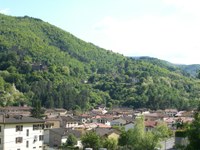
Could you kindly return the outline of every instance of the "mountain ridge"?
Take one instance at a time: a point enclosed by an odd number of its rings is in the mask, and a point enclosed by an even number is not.
[[[137,59],[146,60],[152,62],[154,61],[154,64],[156,60],[157,61],[162,64],[173,67],[177,67],[183,71],[183,74],[187,75],[186,74],[188,75],[186,76],[197,77],[198,73],[198,72],[200,69],[200,64],[190,64],[188,65],[184,64],[180,64],[172,63],[168,61],[159,59],[160,58],[156,58],[147,56],[138,56],[136,57],[132,56],[132,58]]]
[[[12,93],[8,89],[14,84],[19,92],[23,94],[17,102],[9,101],[5,103],[6,94],[0,98],[0,105],[17,105],[25,103],[30,105],[36,101],[40,101],[43,107],[51,108],[56,107],[61,108],[81,110],[86,110],[100,104],[105,103],[107,107],[118,106],[128,106],[134,108],[146,107],[152,109],[176,108],[181,109],[190,109],[196,107],[200,99],[200,80],[188,77],[178,68],[156,62],[150,62],[146,60],[138,60],[115,53],[86,42],[61,29],[39,19],[26,16],[24,17],[13,17],[0,14],[0,91],[4,93]]]

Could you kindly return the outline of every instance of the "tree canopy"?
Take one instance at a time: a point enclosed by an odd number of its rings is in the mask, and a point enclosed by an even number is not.
[[[87,43],[67,32],[39,19],[26,16],[24,17],[13,17],[0,14],[0,91],[3,96],[0,99],[0,106],[13,105],[19,105],[23,103],[31,104],[34,101],[41,100],[41,106],[48,108],[60,108],[73,109],[80,108],[82,111],[103,103],[110,107],[116,106],[126,106],[134,108],[146,107],[153,109],[175,108],[182,109],[192,109],[200,100],[200,80],[190,77],[181,69],[166,62],[156,59],[141,59],[125,57],[121,55],[108,50],[103,49],[91,43]],[[18,92],[13,93],[11,88],[14,83]]]

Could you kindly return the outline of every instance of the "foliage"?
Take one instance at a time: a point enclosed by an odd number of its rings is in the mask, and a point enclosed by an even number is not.
[[[101,48],[89,43],[87,43],[66,32],[39,19],[33,18],[27,16],[23,17],[13,17],[0,14],[0,91],[2,96],[0,102],[0,106],[11,105],[16,105],[22,103],[26,103],[30,104],[35,101],[39,100],[42,107],[51,108],[55,107],[60,108],[73,109],[78,107],[82,110],[86,110],[103,103],[109,107],[122,106],[126,106],[136,108],[145,107],[153,109],[163,109],[168,108],[189,109],[194,108],[200,100],[200,80],[186,76],[186,73],[179,68],[168,63],[155,59],[142,59],[123,57],[125,56]],[[10,90],[13,82],[19,95],[15,96]]]
[[[117,140],[112,138],[108,139],[110,138],[106,138],[103,142],[103,147],[108,149],[109,150],[116,150],[118,146]]]
[[[166,128],[167,126],[163,124],[158,125],[154,130],[145,132],[144,121],[143,117],[139,119],[137,119],[136,123],[134,128],[127,131],[123,131],[120,136],[119,141],[119,145],[125,147],[123,148],[138,150],[144,149],[149,150],[153,150],[159,147],[159,142],[170,136],[170,133],[168,128]]]
[[[38,101],[34,101],[32,106],[34,107],[32,108],[31,113],[32,117],[39,118],[41,118],[44,113],[44,109],[43,111],[41,107],[41,103],[38,99]]]
[[[91,131],[89,132],[88,132],[84,135],[83,136],[81,139],[82,143],[84,148],[93,148],[94,150],[98,150],[98,147],[99,149],[102,145],[102,142],[100,136],[97,135],[96,132]]]
[[[187,137],[187,132],[184,130],[177,130],[175,133],[175,137],[183,137],[183,138]]]
[[[195,115],[194,120],[190,126],[189,127],[187,131],[188,135],[187,133],[188,136],[189,144],[186,149],[189,150],[200,149],[200,143],[199,145],[200,137],[200,131],[199,133],[200,129],[200,114],[198,111]]]
[[[77,144],[77,140],[76,137],[72,134],[70,134],[67,139],[67,143],[66,141],[67,146],[73,146]]]

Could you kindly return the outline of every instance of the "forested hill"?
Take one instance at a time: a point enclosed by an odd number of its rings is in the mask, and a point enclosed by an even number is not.
[[[30,105],[36,101],[40,101],[43,106],[49,108],[57,107],[69,109],[80,109],[85,110],[93,107],[99,104],[106,104],[109,108],[114,105],[121,106],[126,106],[136,108],[145,107],[153,109],[173,108],[188,109],[195,107],[200,98],[200,81],[197,79],[185,77],[179,69],[164,66],[147,61],[124,57],[124,56],[98,47],[90,43],[87,43],[77,38],[71,34],[39,19],[32,18],[27,16],[23,17],[13,17],[0,14],[0,105],[17,105],[26,103]]]
[[[163,68],[170,69],[168,70],[173,70],[177,72],[181,72],[183,74],[187,76],[196,77],[199,75],[200,65],[200,64],[185,65],[183,64],[175,64],[162,60],[155,58],[142,56],[140,57],[131,57],[137,59],[137,60],[141,60],[146,61],[155,65],[157,65]]]

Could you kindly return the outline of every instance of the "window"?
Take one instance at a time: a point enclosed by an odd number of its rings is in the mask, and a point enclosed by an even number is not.
[[[29,141],[26,141],[26,148],[30,147],[29,146]]]
[[[23,131],[23,125],[17,125],[16,128],[16,132],[19,131]]]
[[[0,145],[1,143],[1,137],[0,139]]]
[[[34,142],[36,142],[38,138],[38,136],[36,134],[34,137]]]
[[[22,143],[23,139],[22,137],[17,137],[16,139],[16,143]]]
[[[34,124],[33,126],[33,130],[40,130],[44,129],[44,124]]]
[[[26,134],[26,136],[29,136],[29,129],[25,130],[27,131]]]
[[[0,127],[0,133],[1,131],[1,125]]]
[[[43,141],[44,137],[43,135],[39,135],[39,141]]]

